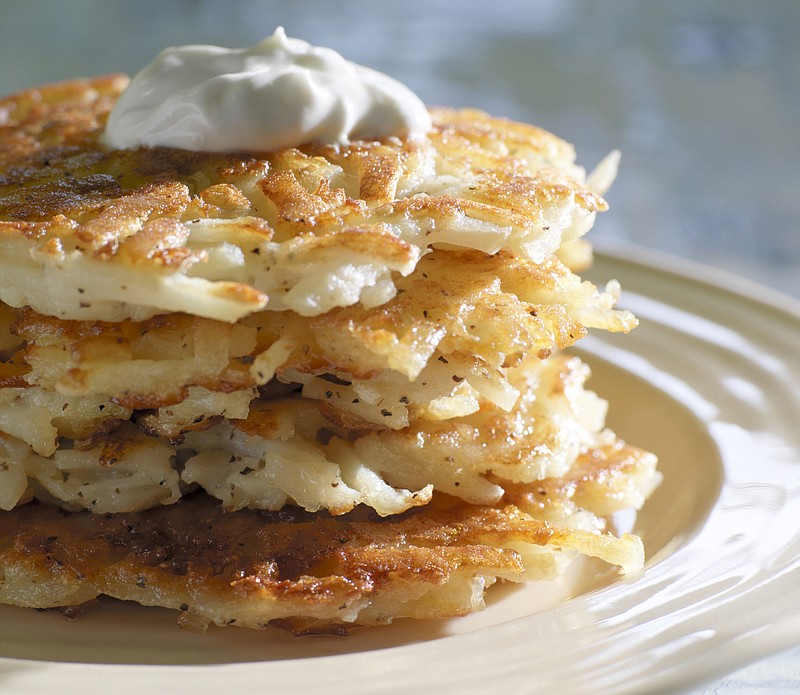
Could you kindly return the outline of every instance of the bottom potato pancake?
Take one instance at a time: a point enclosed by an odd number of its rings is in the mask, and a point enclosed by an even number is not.
[[[235,625],[254,628],[278,625],[299,633],[336,633],[357,625],[385,624],[402,617],[425,618],[460,616],[482,607],[484,590],[498,579],[516,581],[556,578],[577,554],[599,557],[627,573],[638,571],[644,561],[640,538],[600,531],[601,519],[585,510],[563,513],[570,499],[586,487],[595,496],[608,480],[607,495],[621,497],[624,481],[638,488],[631,497],[649,492],[657,478],[650,456],[620,444],[604,451],[586,452],[583,468],[572,479],[518,488],[497,506],[473,505],[446,495],[436,495],[430,504],[385,519],[362,507],[339,517],[287,507],[277,512],[246,510],[227,512],[205,494],[190,495],[174,505],[132,513],[102,515],[67,511],[34,502],[0,514],[0,602],[27,607],[44,608],[80,605],[101,595],[180,610],[183,623],[194,625]]]

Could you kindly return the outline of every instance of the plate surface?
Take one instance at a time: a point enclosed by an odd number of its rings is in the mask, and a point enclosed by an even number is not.
[[[73,622],[55,614],[0,607],[0,690],[24,694],[58,692],[90,695],[105,693],[110,682],[117,695],[192,691],[197,695],[222,691],[343,694],[457,691],[465,695],[490,692],[646,693],[679,692],[794,644],[800,631],[800,359],[800,302],[719,273],[639,251],[599,253],[590,277],[596,282],[619,278],[624,288],[622,304],[636,313],[642,324],[628,336],[593,335],[580,343],[580,353],[594,370],[589,386],[610,401],[609,423],[624,439],[657,452],[666,480],[636,519],[635,530],[643,536],[649,558],[645,573],[634,581],[620,581],[604,569],[588,566],[558,586],[499,587],[490,592],[487,611],[461,620],[400,624],[358,632],[345,639],[321,638],[296,640],[276,631],[214,630],[203,636],[178,630],[172,613],[108,602],[95,605]]]

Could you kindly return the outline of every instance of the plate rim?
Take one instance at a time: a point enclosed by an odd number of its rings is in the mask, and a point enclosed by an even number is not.
[[[786,313],[793,319],[800,321],[800,297],[796,297],[789,293],[769,286],[759,281],[723,268],[654,248],[606,237],[592,239],[594,258],[607,259],[614,262],[622,262],[654,270],[662,274],[666,274],[736,296],[740,300],[760,306],[771,311]],[[626,289],[623,284],[622,291],[623,297]]]

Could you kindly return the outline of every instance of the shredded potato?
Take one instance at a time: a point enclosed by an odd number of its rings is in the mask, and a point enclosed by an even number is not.
[[[495,582],[554,579],[579,555],[598,557],[632,576],[644,565],[642,540],[614,534],[607,517],[619,511],[639,509],[661,480],[655,456],[623,442],[605,426],[606,403],[585,387],[589,367],[563,352],[592,330],[626,332],[636,326],[636,317],[619,305],[620,287],[614,280],[599,288],[578,276],[591,263],[591,246],[584,238],[616,173],[615,152],[587,177],[569,144],[540,129],[471,110],[432,109],[433,129],[421,140],[388,139],[339,146],[311,145],[272,152],[210,154],[166,148],[108,150],[97,139],[126,78],[113,76],[41,87],[0,101],[0,603],[40,608],[76,605],[102,595],[179,609],[185,625],[281,626],[298,633],[345,633],[351,626],[385,624],[397,618],[455,617],[482,608],[484,591]]]

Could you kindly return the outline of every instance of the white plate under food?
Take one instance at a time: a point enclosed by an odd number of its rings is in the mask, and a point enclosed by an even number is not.
[[[389,627],[358,631],[346,638],[293,638],[277,631],[211,629],[205,636],[178,630],[173,612],[99,601],[73,621],[54,613],[0,607],[0,690],[15,693],[169,693],[218,694],[222,692],[345,695],[422,692],[597,693],[678,692],[797,643],[800,628],[800,303],[707,269],[632,251],[598,254],[592,279],[619,278],[624,288],[622,304],[637,313],[642,325],[626,337],[595,333],[580,344],[580,352],[594,369],[590,386],[611,402],[609,424],[628,441],[657,452],[666,480],[635,521],[650,557],[643,576],[627,583],[591,566],[571,584],[494,587],[486,611],[463,619],[433,622],[401,621]]]

